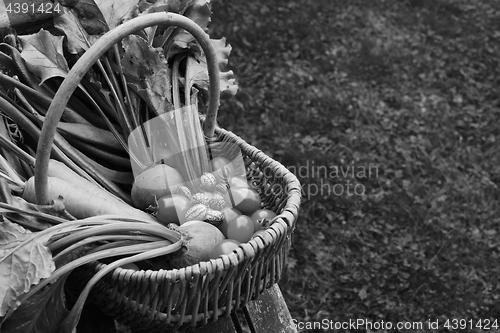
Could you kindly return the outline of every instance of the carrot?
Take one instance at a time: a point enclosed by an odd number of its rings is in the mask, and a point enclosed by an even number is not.
[[[48,177],[48,195],[51,200],[56,200],[59,196],[63,196],[65,208],[70,214],[79,219],[95,216],[104,215],[124,215],[150,221],[158,222],[154,217],[140,210],[136,209],[82,178],[78,176],[81,180],[77,179],[75,185],[75,181],[70,182],[66,180],[55,177]],[[31,177],[25,184],[22,197],[29,202],[36,203],[35,182],[35,177]]]

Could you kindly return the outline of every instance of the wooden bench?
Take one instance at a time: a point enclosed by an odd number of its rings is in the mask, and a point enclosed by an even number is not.
[[[214,323],[210,323],[203,327],[192,331],[198,333],[290,333],[297,333],[297,331],[292,325],[292,319],[290,313],[279,288],[277,284],[263,293],[258,299],[251,302],[242,309],[232,313],[230,317],[220,319]]]
[[[229,317],[220,317],[216,322],[210,323],[200,328],[188,331],[192,333],[297,333],[297,331],[292,325],[292,318],[279,288],[277,284],[267,290],[256,300],[252,301],[243,309],[232,312]],[[86,304],[77,328],[78,333],[133,333],[129,327],[122,326],[117,328],[113,319],[104,315],[97,307],[92,304]]]

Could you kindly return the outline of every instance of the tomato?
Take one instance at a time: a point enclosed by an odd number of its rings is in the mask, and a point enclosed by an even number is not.
[[[234,177],[229,178],[228,183],[229,186],[233,188],[240,187],[249,187],[247,180],[241,177],[236,176],[232,176]]]
[[[272,211],[268,209],[260,209],[256,211],[251,215],[252,222],[253,220],[254,226],[256,231],[260,229],[260,226],[257,220],[265,218],[269,220],[272,220],[277,214]]]
[[[237,209],[230,207],[226,207],[221,210],[224,216],[223,221],[218,227],[224,235],[226,238],[227,236],[227,230],[228,222],[236,218],[237,216],[242,215]]]
[[[215,259],[224,254],[230,254],[231,252],[239,247],[240,242],[236,240],[230,239],[225,239],[223,240],[218,242],[213,248],[210,253],[210,257],[211,259]]]
[[[165,224],[170,223],[174,223],[181,224],[185,222],[185,217],[186,213],[192,205],[191,201],[185,197],[177,194],[174,194],[170,196],[164,196],[157,200],[157,213],[156,217],[160,223]]]
[[[225,200],[228,205],[235,208],[241,212],[241,213],[249,216],[259,209],[261,204],[261,200],[259,194],[255,190],[248,188],[240,187],[235,188],[230,188],[224,196]]]
[[[254,225],[252,221],[247,215],[241,215],[228,222],[227,233],[227,237],[230,239],[236,240],[240,242],[244,243],[250,240],[254,232]]]
[[[221,157],[216,157],[209,161],[210,167],[211,165],[212,172],[216,178],[219,183],[222,175],[222,171],[224,166],[228,166],[229,170],[229,175],[230,177],[234,175],[235,170],[234,166],[228,159]]]

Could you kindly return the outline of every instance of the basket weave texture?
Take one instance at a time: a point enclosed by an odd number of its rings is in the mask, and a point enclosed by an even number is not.
[[[262,206],[280,214],[273,221],[272,226],[259,236],[242,245],[233,253],[219,258],[180,269],[151,271],[140,271],[118,268],[99,282],[91,293],[92,301],[100,307],[106,314],[131,327],[134,332],[155,332],[184,331],[190,328],[204,325],[221,317],[228,317],[232,310],[241,308],[280,280],[291,243],[292,233],[295,227],[300,204],[301,189],[297,178],[285,167],[231,132],[217,127],[216,132],[217,142],[230,142],[239,146],[244,157],[248,177],[257,189],[262,199]],[[78,283],[82,285],[106,264],[95,262],[80,269],[78,273]]]

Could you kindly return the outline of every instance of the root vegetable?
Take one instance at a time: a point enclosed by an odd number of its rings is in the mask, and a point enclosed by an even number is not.
[[[135,178],[131,192],[132,201],[135,207],[139,209],[146,209],[150,206],[155,206],[156,200],[158,198],[169,195],[180,185],[184,182],[184,181],[181,175],[176,169],[164,164],[158,164],[145,170]]]
[[[87,183],[81,182],[77,185],[68,181],[54,177],[48,177],[48,190],[49,198],[54,200],[60,196],[62,196],[64,200],[65,209],[78,219],[101,215],[108,215],[112,214],[119,215],[125,215],[151,221],[158,222],[154,217],[144,212],[134,208],[100,188],[83,179]],[[36,203],[35,185],[34,184],[35,180],[32,176],[25,184],[22,197],[29,202]]]
[[[206,261],[210,260],[210,253],[217,243],[225,239],[225,238],[221,231],[216,227],[208,223],[201,221],[191,221],[182,225],[178,228],[183,234],[185,232],[184,243],[180,250],[171,254],[169,260],[172,267],[179,268],[197,264],[202,261]]]

